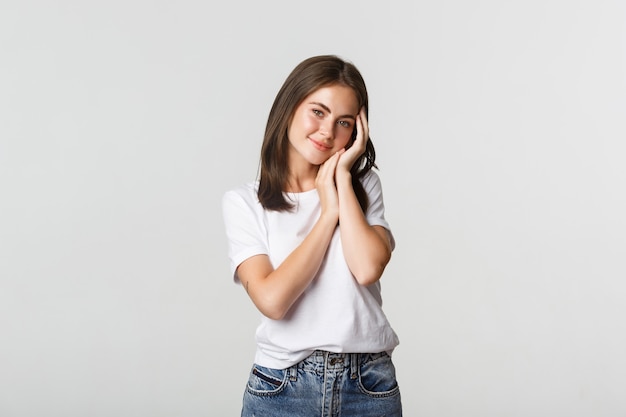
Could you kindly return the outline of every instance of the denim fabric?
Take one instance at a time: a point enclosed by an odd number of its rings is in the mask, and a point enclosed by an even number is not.
[[[252,368],[243,401],[242,417],[402,417],[402,412],[400,392],[395,375],[395,368],[388,354],[383,352],[375,354],[341,354],[317,351],[310,356],[292,367],[281,370],[263,367],[255,364]]]

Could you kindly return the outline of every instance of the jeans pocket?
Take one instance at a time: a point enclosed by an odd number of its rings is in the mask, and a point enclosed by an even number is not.
[[[255,364],[251,370],[247,386],[247,391],[253,395],[264,396],[269,396],[278,394],[284,389],[287,379],[287,370],[276,369],[264,367]]]
[[[389,356],[385,354],[375,359],[366,362],[359,367],[359,388],[366,394],[375,397],[387,397],[395,395],[399,393],[399,387],[396,378],[395,368]]]

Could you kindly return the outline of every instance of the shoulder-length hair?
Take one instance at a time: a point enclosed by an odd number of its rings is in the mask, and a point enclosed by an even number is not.
[[[332,85],[343,85],[351,88],[356,96],[359,109],[363,107],[368,116],[368,96],[365,83],[359,71],[353,64],[333,55],[323,55],[309,58],[300,63],[287,78],[278,93],[270,110],[261,151],[258,197],[263,207],[269,210],[288,211],[294,208],[283,192],[287,185],[289,169],[288,153],[289,149],[288,129],[296,109],[305,98],[320,88]],[[367,137],[365,152],[355,162],[351,169],[353,188],[363,212],[368,208],[368,199],[360,179],[375,166],[375,150],[370,137]]]

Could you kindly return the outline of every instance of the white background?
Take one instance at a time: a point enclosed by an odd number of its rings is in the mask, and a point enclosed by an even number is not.
[[[399,244],[382,282],[386,311],[402,342],[394,354],[407,416],[451,417],[456,416],[626,416],[626,167],[626,2],[605,0],[561,1],[267,1],[230,2],[186,1],[1,1],[0,7],[0,413],[1,417],[60,416],[237,416],[252,357],[257,314],[243,290],[231,282],[219,203],[223,192],[255,178],[265,121],[276,92],[295,64],[312,55],[334,53],[354,62],[364,74],[370,92],[370,124],[386,197],[387,215]]]

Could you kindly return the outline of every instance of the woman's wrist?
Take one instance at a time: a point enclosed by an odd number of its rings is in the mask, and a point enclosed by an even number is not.
[[[322,212],[318,220],[318,223],[327,227],[329,227],[334,229],[336,226],[339,220],[339,212],[338,210],[334,211],[327,210]]]
[[[349,170],[337,168],[335,175],[335,177],[337,185],[339,185],[339,183],[347,183],[351,184],[352,176]]]

